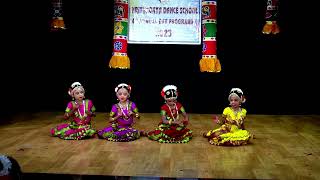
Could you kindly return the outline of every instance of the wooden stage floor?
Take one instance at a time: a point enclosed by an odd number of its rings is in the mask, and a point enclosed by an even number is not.
[[[16,116],[9,123],[0,125],[0,154],[10,155],[18,161],[24,173],[40,173],[90,175],[155,177],[190,178],[249,179],[320,179],[320,116],[312,115],[247,115],[246,128],[256,136],[250,145],[235,147],[221,147],[210,145],[206,139],[202,137],[202,133],[218,126],[213,124],[212,115],[206,114],[190,114],[190,123],[189,127],[193,132],[194,138],[187,144],[162,144],[150,140],[145,137],[132,142],[109,142],[98,138],[78,141],[68,141],[50,136],[50,129],[63,121],[59,119],[61,113],[45,112],[33,114]],[[155,128],[161,116],[157,113],[142,113],[141,119],[133,126],[138,129],[151,130]],[[98,113],[94,121],[94,128],[99,129],[104,127],[108,124],[105,119],[108,113]]]

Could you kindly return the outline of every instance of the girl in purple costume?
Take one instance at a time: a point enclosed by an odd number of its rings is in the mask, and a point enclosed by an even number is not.
[[[65,111],[64,117],[67,121],[70,117],[73,120],[69,123],[60,124],[56,127],[51,129],[51,135],[62,139],[69,140],[78,140],[95,136],[96,131],[92,128],[91,123],[91,118],[94,116],[95,108],[91,100],[84,98],[85,91],[82,85],[78,82],[74,82],[68,92],[69,95],[74,99],[70,102],[69,102]]]
[[[110,141],[125,142],[136,140],[140,137],[140,132],[132,127],[134,123],[135,118],[138,119],[139,117],[138,109],[134,102],[128,100],[130,96],[131,90],[131,86],[124,83],[120,83],[115,89],[116,95],[119,101],[118,103],[113,105],[110,114],[109,121],[111,125],[97,132],[99,137]]]

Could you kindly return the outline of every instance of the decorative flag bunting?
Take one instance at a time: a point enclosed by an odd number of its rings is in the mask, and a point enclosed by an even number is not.
[[[127,37],[128,31],[128,0],[115,0],[114,5],[114,26],[113,47],[113,52],[111,60],[109,62],[109,67],[111,68],[130,69],[130,60],[128,56],[127,55]]]
[[[52,11],[51,27],[51,31],[54,31],[66,29],[63,17],[62,4],[62,0],[51,0],[52,8],[53,13]]]
[[[263,28],[262,33],[265,34],[278,34],[280,31],[279,27],[277,23],[278,11],[278,0],[267,0],[267,4],[266,8],[265,19],[266,22]]]
[[[199,63],[201,72],[220,72],[221,70],[221,65],[219,60],[217,57],[216,47],[217,43],[216,42],[217,22],[216,11],[217,1],[215,0],[202,0],[202,40],[203,38],[202,47],[202,58]]]

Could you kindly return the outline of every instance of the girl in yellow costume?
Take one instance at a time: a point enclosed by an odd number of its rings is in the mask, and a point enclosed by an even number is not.
[[[217,129],[211,130],[207,133],[202,135],[206,138],[208,138],[209,143],[215,145],[232,145],[234,146],[247,144],[252,137],[252,136],[244,127],[244,119],[245,121],[247,111],[243,108],[241,108],[241,104],[245,102],[245,99],[242,90],[238,88],[232,88],[229,95],[228,99],[230,103],[230,107],[226,107],[223,112],[221,121],[217,116],[214,121],[222,127]]]

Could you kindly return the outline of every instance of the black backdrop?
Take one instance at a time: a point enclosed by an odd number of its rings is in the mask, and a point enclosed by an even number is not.
[[[49,0],[41,2],[33,1],[15,2],[7,6],[11,10],[7,14],[8,19],[5,37],[5,48],[2,54],[2,91],[4,103],[1,104],[2,114],[11,114],[19,112],[58,111],[63,112],[66,104],[70,99],[67,93],[67,89],[73,81],[80,81],[86,88],[86,96],[93,100],[98,111],[107,112],[115,101],[114,87],[119,83],[124,82],[131,84],[133,88],[132,100],[136,102],[141,112],[158,112],[163,101],[160,96],[160,89],[167,84],[174,84],[178,86],[181,95],[179,98],[189,113],[221,113],[224,107],[228,105],[227,97],[229,90],[233,87],[242,88],[247,98],[245,106],[250,114],[318,114],[316,95],[317,76],[316,55],[317,51],[309,45],[315,40],[312,25],[307,19],[312,17],[298,9],[301,4],[287,0],[281,0],[279,22],[281,33],[275,36],[262,35],[261,30],[264,24],[264,15],[266,2],[262,0],[252,1],[218,1],[218,30],[217,34],[218,56],[222,65],[222,71],[218,73],[200,73],[198,64],[201,57],[201,45],[149,45],[137,44],[128,46],[128,54],[131,60],[131,70],[117,70],[109,69],[108,65],[112,52],[113,24],[113,1],[109,0],[101,1],[68,0],[64,1],[64,18],[68,29],[63,32],[49,32],[49,25],[51,5]]]

